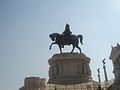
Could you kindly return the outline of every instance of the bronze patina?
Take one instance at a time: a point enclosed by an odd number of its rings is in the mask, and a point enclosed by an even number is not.
[[[82,53],[81,48],[79,46],[79,40],[80,38],[80,43],[83,44],[83,36],[81,34],[77,35],[72,34],[71,30],[70,32],[70,28],[69,24],[66,24],[64,32],[61,34],[57,33],[53,33],[48,36],[50,37],[52,41],[55,41],[50,45],[49,49],[51,50],[51,48],[53,44],[57,44],[59,46],[60,52],[61,54],[62,52],[62,48],[64,48],[64,45],[71,45],[72,43],[73,48],[71,52],[72,54],[73,52],[75,47],[79,49],[80,53]]]

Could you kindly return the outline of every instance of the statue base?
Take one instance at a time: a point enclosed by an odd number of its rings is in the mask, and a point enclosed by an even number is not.
[[[48,83],[55,84],[65,84],[63,85],[72,84],[78,84],[88,82],[91,78],[91,71],[89,66],[90,60],[90,58],[86,57],[86,55],[82,53],[83,54],[75,53],[63,53],[61,54],[57,54],[53,55],[53,57],[48,61],[50,66],[49,71],[49,79]]]

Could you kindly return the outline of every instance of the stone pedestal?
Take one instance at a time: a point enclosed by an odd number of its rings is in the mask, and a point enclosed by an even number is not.
[[[78,84],[88,82],[91,78],[91,71],[89,66],[90,60],[90,59],[88,56],[87,58],[85,54],[73,53],[63,53],[61,54],[57,54],[53,55],[53,57],[48,61],[50,66],[49,71],[49,79],[48,83],[55,84]]]

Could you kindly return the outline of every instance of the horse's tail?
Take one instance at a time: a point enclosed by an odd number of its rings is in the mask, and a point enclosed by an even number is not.
[[[80,38],[80,41],[82,45],[83,43],[83,36],[81,34],[76,37]]]

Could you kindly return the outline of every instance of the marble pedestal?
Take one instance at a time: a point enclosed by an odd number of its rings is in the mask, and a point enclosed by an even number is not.
[[[87,58],[85,54],[73,53],[63,53],[61,54],[57,54],[53,55],[53,57],[48,61],[50,66],[49,69],[49,79],[48,83],[55,84],[65,84],[63,85],[72,84],[78,84],[88,82],[91,78],[91,71],[89,66],[90,60],[90,59],[88,56]]]

